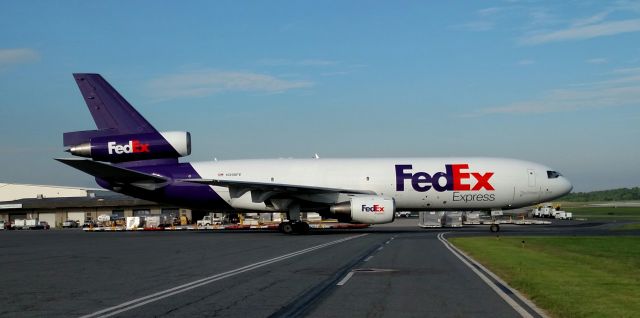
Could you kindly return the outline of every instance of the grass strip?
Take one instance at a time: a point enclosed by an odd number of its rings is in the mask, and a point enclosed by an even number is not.
[[[640,207],[567,207],[562,209],[573,213],[573,217],[575,218],[602,219],[631,220],[640,220]]]
[[[499,237],[467,237],[463,238],[450,238],[449,241],[456,245],[517,289],[554,317],[638,317],[640,313],[640,237]]]

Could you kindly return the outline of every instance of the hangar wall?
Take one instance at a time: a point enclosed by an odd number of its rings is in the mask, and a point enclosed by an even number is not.
[[[171,215],[176,216],[185,215],[192,220],[192,210],[162,205],[153,202],[136,199],[108,191],[96,189],[38,185],[0,183],[0,220],[11,223],[17,219],[36,219],[40,221],[46,221],[53,228],[61,227],[63,222],[69,220],[78,221],[81,225],[86,221],[95,221],[99,215],[105,214],[121,217],[149,215]]]

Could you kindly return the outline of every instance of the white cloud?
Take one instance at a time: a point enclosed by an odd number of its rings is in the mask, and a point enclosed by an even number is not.
[[[547,8],[536,7],[534,8],[526,9],[529,20],[526,26],[528,28],[534,28],[547,27],[561,23],[562,20]]]
[[[631,106],[640,106],[640,68],[634,69],[625,69],[622,73],[618,70],[613,73],[615,77],[599,82],[574,85],[570,88],[555,89],[547,92],[539,98],[526,101],[521,101],[502,106],[486,108],[468,116],[475,116],[493,114],[517,114],[548,113],[566,111],[573,111],[592,108],[601,108]]]
[[[450,28],[460,30],[479,32],[489,31],[494,29],[496,25],[496,21],[507,11],[511,9],[510,7],[489,7],[487,8],[480,9],[475,12],[473,20],[465,23],[452,25],[451,24]]]
[[[631,74],[640,73],[640,67],[634,67],[630,68],[621,68],[613,70],[613,73],[624,74]]]
[[[292,89],[305,88],[313,86],[313,82],[298,80],[286,80],[269,75],[250,72],[236,71],[202,70],[163,76],[152,80],[147,85],[148,90],[160,100],[189,97],[202,97],[224,92],[253,92],[276,93],[287,91]]]
[[[487,8],[481,9],[477,11],[476,10],[477,15],[482,16],[490,16],[498,13],[506,9],[504,8],[506,7],[489,7]]]
[[[6,66],[36,61],[40,58],[39,54],[35,51],[31,49],[25,48],[15,48],[11,49],[0,49],[0,66]]]
[[[586,60],[587,63],[592,64],[604,64],[608,63],[608,59],[604,58],[593,58]]]
[[[573,25],[565,29],[538,33],[523,37],[519,42],[524,45],[536,45],[554,42],[558,42],[572,40],[581,40],[605,36],[609,36],[623,33],[640,31],[640,19],[628,19],[630,20],[625,20],[606,22],[596,24],[578,25]]]
[[[613,11],[609,9],[607,9],[589,17],[576,20],[572,23],[572,26],[577,27],[594,24],[602,21]]]
[[[493,30],[495,26],[495,23],[491,21],[485,21],[477,20],[479,21],[474,21],[462,24],[452,26],[452,28],[457,29],[480,32]]]

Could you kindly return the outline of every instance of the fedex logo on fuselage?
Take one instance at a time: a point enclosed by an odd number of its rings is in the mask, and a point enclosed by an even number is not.
[[[127,144],[119,145],[115,142],[108,142],[107,144],[108,150],[108,154],[121,154],[142,153],[150,153],[148,142],[147,144],[142,143],[138,140],[130,140]]]
[[[483,189],[491,191],[495,190],[490,182],[490,178],[495,174],[491,172],[482,173],[476,172],[469,172],[469,164],[445,164],[445,172],[437,172],[432,175],[426,172],[412,172],[412,165],[408,164],[406,165],[395,165],[396,181],[396,191],[405,191],[405,180],[410,180],[412,188],[418,192],[425,192],[433,188],[436,192],[453,191],[478,191]],[[439,181],[445,179],[444,185]]]
[[[377,204],[374,204],[374,205],[370,207],[366,205],[363,205],[361,206],[362,212],[367,212],[380,213],[384,213],[384,207]]]

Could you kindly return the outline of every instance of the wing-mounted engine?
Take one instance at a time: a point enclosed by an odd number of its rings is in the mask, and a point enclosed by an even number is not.
[[[191,142],[190,133],[186,132],[165,132],[155,133],[130,134],[98,136],[89,139],[89,141],[78,145],[71,146],[66,150],[73,155],[90,158],[97,161],[118,162],[153,159],[170,158],[176,158],[186,156],[191,153]]]
[[[361,223],[372,224],[391,223],[394,219],[395,213],[395,203],[393,199],[385,198],[381,196],[373,195],[355,195],[350,197],[349,201],[342,202],[331,206],[329,210],[337,219],[341,221]]]

